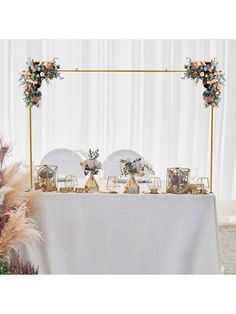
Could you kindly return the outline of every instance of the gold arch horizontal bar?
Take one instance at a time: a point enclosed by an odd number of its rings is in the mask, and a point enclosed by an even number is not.
[[[113,72],[122,73],[154,73],[158,72],[163,73],[171,73],[180,72],[182,73],[187,71],[185,70],[167,70],[169,69],[161,70],[141,70],[143,69],[137,70],[131,70],[127,69],[127,70],[106,69],[81,69],[69,70],[65,70],[61,69],[63,70],[59,70],[59,72],[64,73],[68,72],[69,73],[77,72],[84,73],[100,73],[98,72],[105,73],[115,73]]]

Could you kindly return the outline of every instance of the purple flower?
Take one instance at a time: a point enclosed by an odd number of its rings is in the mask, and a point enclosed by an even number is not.
[[[94,166],[94,161],[92,160],[87,160],[87,164],[89,168],[93,168]]]
[[[5,143],[4,142],[2,138],[0,138],[0,167],[2,168],[3,163],[6,156],[10,149],[9,145]]]

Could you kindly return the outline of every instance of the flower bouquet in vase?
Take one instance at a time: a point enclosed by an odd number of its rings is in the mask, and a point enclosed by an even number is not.
[[[102,165],[100,161],[96,159],[99,157],[99,151],[98,149],[93,152],[90,148],[88,154],[88,159],[85,160],[80,164],[83,169],[84,169],[84,173],[85,175],[89,174],[89,177],[86,183],[85,184],[85,191],[91,193],[100,191],[99,190],[99,186],[94,176],[98,174],[100,169]]]
[[[140,158],[135,159],[133,160],[129,158],[125,158],[127,159],[122,159],[120,160],[121,166],[121,171],[122,175],[126,175],[124,176],[130,175],[130,177],[127,183],[126,182],[124,193],[137,194],[141,193],[140,192],[140,187],[136,180],[135,176],[137,176],[141,177],[145,175],[145,170],[148,170],[149,172],[153,172],[149,164]]]

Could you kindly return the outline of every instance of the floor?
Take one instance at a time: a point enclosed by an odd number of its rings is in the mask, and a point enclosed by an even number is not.
[[[236,225],[228,225],[226,226],[220,226],[219,229],[219,243],[220,251],[221,261],[223,268],[223,272],[226,274],[236,274]]]

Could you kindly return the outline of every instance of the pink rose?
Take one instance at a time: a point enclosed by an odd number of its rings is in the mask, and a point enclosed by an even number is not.
[[[52,65],[53,64],[49,61],[47,61],[45,65],[45,66],[48,70]]]
[[[196,62],[192,62],[192,67],[195,69],[197,69],[199,65],[198,66],[198,62],[194,61]]]
[[[213,102],[214,100],[214,98],[210,97],[204,97],[205,100],[208,104]]]
[[[93,160],[89,160],[88,159],[87,164],[90,169],[94,167],[94,161]]]
[[[221,91],[222,90],[222,86],[219,84],[217,84],[217,87],[216,87],[218,91]]]
[[[40,99],[37,97],[33,97],[31,100],[32,102],[36,104],[37,103],[38,103]]]

